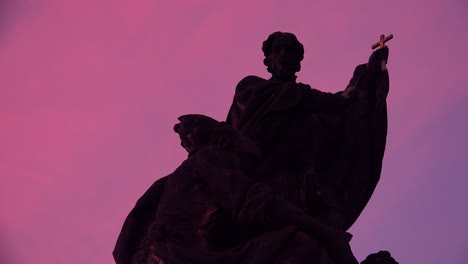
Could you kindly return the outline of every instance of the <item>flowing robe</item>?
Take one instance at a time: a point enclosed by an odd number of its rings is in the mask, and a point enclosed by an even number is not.
[[[375,188],[380,176],[387,129],[386,98],[388,91],[388,72],[375,69],[367,69],[365,65],[359,65],[356,69],[354,75],[345,91],[334,94],[318,91],[302,83],[267,80],[254,76],[248,76],[239,83],[226,121],[257,143],[262,152],[263,158],[255,177],[270,186],[283,198],[295,204],[310,214],[321,218],[330,225],[346,231],[355,221],[367,203]]]

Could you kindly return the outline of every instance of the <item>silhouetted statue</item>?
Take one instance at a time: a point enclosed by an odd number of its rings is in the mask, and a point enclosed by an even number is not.
[[[384,47],[373,53],[368,63],[357,66],[350,82],[345,91],[334,94],[318,91],[305,84],[295,82],[296,78],[295,73],[299,71],[304,50],[302,45],[293,34],[277,32],[272,34],[263,44],[264,62],[272,76],[269,80],[254,76],[245,77],[237,86],[233,102],[226,122],[257,143],[263,155],[262,162],[257,171],[257,175],[286,199],[298,205],[309,213],[316,215],[328,223],[342,230],[347,230],[357,218],[370,197],[379,178],[385,145],[387,122],[385,98],[388,92],[388,70],[382,71],[381,62],[388,59],[388,48]]]
[[[180,136],[182,145],[190,155],[175,172],[157,181],[138,201],[126,220],[113,253],[117,264],[130,263],[357,263],[349,247],[350,235],[345,232],[355,221],[368,201],[379,179],[385,144],[387,124],[385,100],[388,92],[388,73],[385,67],[388,56],[388,48],[383,46],[372,54],[368,63],[357,66],[345,91],[334,94],[321,92],[301,83],[295,83],[304,51],[302,45],[293,34],[275,32],[263,43],[264,63],[273,77],[267,80],[254,76],[245,77],[238,85],[226,122],[219,122],[203,115],[187,115],[179,118],[180,122],[174,129]]]

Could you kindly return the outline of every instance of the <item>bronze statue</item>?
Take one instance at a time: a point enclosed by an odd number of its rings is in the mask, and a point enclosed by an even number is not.
[[[272,76],[269,80],[250,75],[239,82],[225,123],[200,115],[187,115],[179,118],[180,122],[174,129],[180,136],[182,145],[189,153],[188,159],[172,174],[158,180],[139,200],[127,218],[114,250],[115,263],[357,263],[349,247],[350,235],[345,232],[355,221],[368,201],[379,179],[385,145],[387,125],[385,99],[388,92],[388,70],[384,67],[388,58],[388,48],[383,46],[372,54],[368,63],[357,66],[350,82],[344,91],[334,94],[321,92],[301,83],[296,83],[296,73],[300,70],[304,52],[302,45],[292,33],[275,32],[263,43],[264,63]]]

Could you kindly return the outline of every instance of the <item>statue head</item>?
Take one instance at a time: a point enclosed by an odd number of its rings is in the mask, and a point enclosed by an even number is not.
[[[267,67],[268,72],[272,73],[273,79],[284,81],[295,81],[296,77],[295,73],[299,71],[301,67],[300,62],[302,61],[304,54],[304,50],[303,45],[299,42],[294,34],[284,32],[274,32],[269,36],[267,40],[263,42],[262,50],[264,53],[265,58],[263,62]]]

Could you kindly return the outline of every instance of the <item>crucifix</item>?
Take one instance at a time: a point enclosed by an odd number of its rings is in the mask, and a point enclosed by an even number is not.
[[[381,48],[385,46],[385,43],[393,38],[393,34],[391,34],[386,37],[384,36],[386,35],[380,35],[380,39],[378,43],[373,44],[371,48],[374,49],[378,48],[377,47]]]

